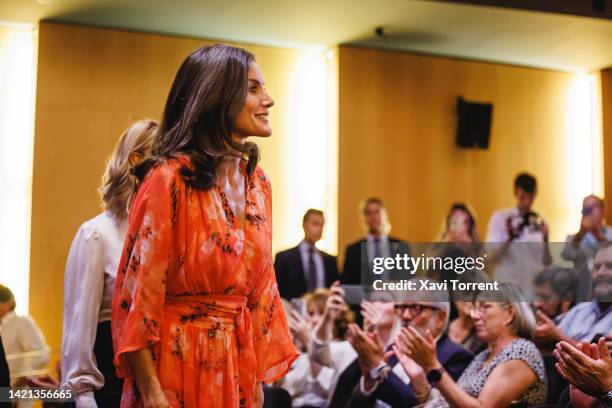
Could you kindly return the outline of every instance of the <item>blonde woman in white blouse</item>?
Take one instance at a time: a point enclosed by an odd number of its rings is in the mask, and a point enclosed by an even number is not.
[[[74,239],[69,253],[65,272],[64,293],[64,310],[62,352],[62,386],[71,388],[76,393],[76,407],[119,407],[123,384],[115,375],[110,322],[114,283],[127,229],[127,215],[130,203],[138,186],[138,180],[133,170],[135,166],[150,156],[153,142],[158,126],[157,122],[150,120],[140,120],[131,125],[121,136],[105,170],[100,189],[104,212],[81,225]]]

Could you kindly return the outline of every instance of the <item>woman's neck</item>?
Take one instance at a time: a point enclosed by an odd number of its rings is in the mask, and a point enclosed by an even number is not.
[[[506,346],[517,338],[517,336],[508,333],[504,333],[496,339],[488,343],[488,348],[490,352],[489,357],[492,358],[496,356],[501,353]]]
[[[230,155],[226,155],[222,160],[217,169],[217,174],[220,179],[224,180],[228,180],[232,178],[239,170],[240,166],[241,156],[232,154]]]

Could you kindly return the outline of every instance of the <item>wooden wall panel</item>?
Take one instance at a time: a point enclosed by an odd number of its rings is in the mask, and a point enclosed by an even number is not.
[[[485,234],[488,218],[496,208],[513,206],[513,178],[518,171],[530,171],[539,178],[540,191],[534,207],[549,220],[553,239],[561,239],[576,227],[567,223],[568,204],[565,199],[569,188],[566,182],[566,109],[572,76],[564,73],[495,64],[350,47],[340,47],[339,57],[339,249],[363,235],[358,223],[358,202],[369,195],[381,196],[389,210],[393,234],[412,241],[431,241],[437,235],[447,210],[454,201],[471,203],[476,208],[481,236]],[[474,101],[493,102],[494,108],[489,150],[461,149],[455,146],[456,100],[458,96]]]
[[[603,133],[603,142],[605,195],[608,199],[608,203],[605,210],[607,222],[612,222],[612,203],[610,199],[612,196],[612,165],[610,165],[612,162],[612,67],[601,71],[600,75],[602,94],[602,111]]]

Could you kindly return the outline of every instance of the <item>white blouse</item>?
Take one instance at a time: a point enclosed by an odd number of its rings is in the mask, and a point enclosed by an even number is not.
[[[128,224],[127,219],[118,220],[109,213],[105,212],[81,225],[72,243],[68,257],[65,273],[64,292],[64,309],[62,351],[62,386],[72,388],[77,395],[76,404],[82,407],[96,407],[93,391],[101,388],[104,384],[104,377],[98,369],[93,352],[98,323],[111,320],[111,307],[115,280]]]

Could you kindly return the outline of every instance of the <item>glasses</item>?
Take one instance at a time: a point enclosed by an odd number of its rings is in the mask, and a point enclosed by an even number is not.
[[[489,312],[493,306],[494,303],[481,303],[483,304],[474,305],[472,308],[470,313],[472,318],[477,314],[483,315],[487,314],[488,310]],[[498,304],[500,308],[504,308],[508,306],[510,304],[506,302],[507,303],[496,303],[494,304]]]
[[[419,315],[424,309],[437,310],[439,309],[432,306],[420,304],[397,303],[393,306],[396,313],[401,315],[408,309],[412,315]]]

